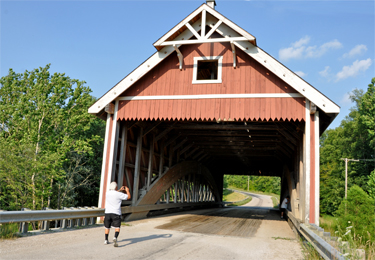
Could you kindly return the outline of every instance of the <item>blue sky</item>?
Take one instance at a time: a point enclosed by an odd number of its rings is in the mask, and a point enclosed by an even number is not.
[[[51,72],[64,72],[72,78],[86,81],[88,86],[93,90],[93,96],[100,97],[156,51],[152,44],[202,4],[205,0],[177,1],[19,1],[8,1],[0,0],[0,76],[6,76],[10,67],[19,73],[51,63]],[[329,128],[337,127],[353,105],[348,98],[351,91],[356,88],[365,90],[375,75],[375,6],[373,0],[355,1],[232,1],[218,0],[216,10],[256,37],[258,46],[277,59],[341,107],[341,112]]]

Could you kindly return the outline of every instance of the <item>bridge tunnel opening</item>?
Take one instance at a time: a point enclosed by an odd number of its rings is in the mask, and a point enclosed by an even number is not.
[[[266,194],[270,195],[275,198],[278,203],[281,192],[281,178],[276,176],[269,176],[237,175],[224,175],[223,194],[223,201],[233,201],[232,197],[235,198],[238,196],[236,191],[243,192],[253,192],[262,194]],[[241,198],[244,196],[240,196]]]
[[[294,198],[298,201],[298,191],[299,171],[301,167],[301,148],[303,137],[304,122],[294,121],[248,121],[216,120],[212,121],[192,120],[177,121],[151,120],[140,121],[136,120],[119,120],[116,129],[112,130],[115,141],[115,147],[113,155],[113,166],[110,180],[129,187],[133,197],[131,201],[124,202],[123,206],[130,205],[174,203],[208,202],[217,203],[222,201],[222,193],[224,185],[224,175],[261,176],[280,177],[281,197],[291,194],[294,188]],[[186,166],[180,171],[187,171],[177,179],[167,185],[163,184],[163,193],[155,195],[153,199],[144,199],[149,192],[165,174],[182,163]],[[201,168],[188,172],[190,165],[195,164],[211,174],[211,180],[200,174]],[[107,160],[111,160],[110,155]]]

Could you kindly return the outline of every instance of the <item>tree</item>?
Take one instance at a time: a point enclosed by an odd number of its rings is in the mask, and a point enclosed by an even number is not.
[[[0,197],[2,203],[1,207],[7,209],[18,209],[23,206],[39,209],[51,205],[51,197],[58,196],[53,188],[57,181],[60,185],[67,179],[67,172],[63,165],[69,164],[70,154],[74,153],[81,156],[89,156],[94,154],[93,146],[103,141],[102,137],[90,130],[95,122],[99,120],[87,113],[87,109],[96,100],[90,95],[91,89],[85,86],[85,82],[70,78],[64,74],[49,72],[50,65],[29,71],[25,71],[23,74],[15,73],[11,68],[8,75],[0,79],[0,143],[2,150],[0,154],[0,177],[2,193]],[[22,199],[22,203],[13,203],[21,199],[20,190],[29,198]],[[9,160],[18,161],[10,164]],[[5,197],[13,199],[5,201]]]
[[[375,161],[370,161],[375,159],[375,101],[374,88],[375,78],[373,78],[366,93],[357,89],[352,92],[351,99],[355,105],[351,110],[349,114],[336,129],[327,130],[322,136],[320,140],[320,158],[321,180],[320,186],[321,190],[321,199],[320,203],[321,207],[321,212],[327,214],[333,214],[338,208],[344,196],[344,185],[345,179],[344,175],[345,169],[344,163],[340,158],[365,159],[358,162],[351,162],[348,166],[348,188],[356,184],[364,190],[369,190],[368,185],[370,174],[375,168]]]

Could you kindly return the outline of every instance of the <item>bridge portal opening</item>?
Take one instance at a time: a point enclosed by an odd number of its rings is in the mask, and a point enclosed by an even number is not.
[[[242,191],[257,192],[276,195],[280,196],[281,192],[281,178],[276,176],[256,176],[234,175],[224,175],[223,184],[223,189],[238,189]]]

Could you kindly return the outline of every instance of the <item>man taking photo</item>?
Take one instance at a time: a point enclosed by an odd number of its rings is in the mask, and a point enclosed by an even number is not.
[[[116,192],[117,186],[117,182],[111,182],[109,190],[106,194],[106,202],[104,223],[105,229],[105,240],[104,244],[109,244],[108,240],[108,236],[110,231],[111,226],[115,228],[115,234],[113,239],[114,247],[118,247],[117,240],[120,231],[121,223],[121,206],[122,200],[126,200],[131,198],[130,192],[128,187],[123,186]],[[122,193],[125,192],[126,194]]]

